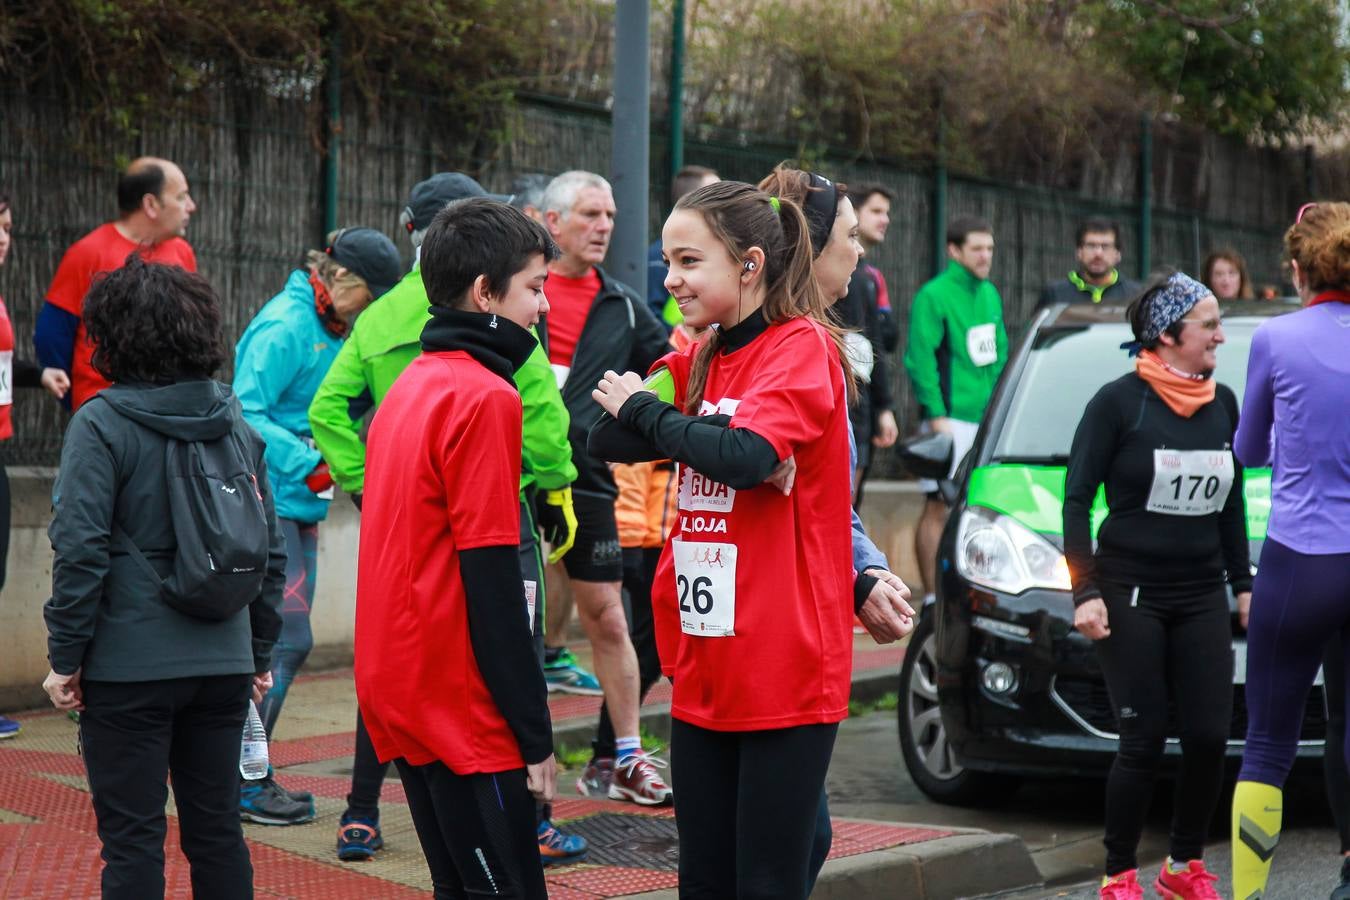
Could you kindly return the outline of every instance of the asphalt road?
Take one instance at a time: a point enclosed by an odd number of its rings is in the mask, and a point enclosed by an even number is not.
[[[835,815],[924,825],[968,827],[1015,834],[1023,839],[1048,886],[996,895],[1024,900],[1096,898],[1102,863],[1103,790],[1101,782],[1080,780],[1026,783],[1010,800],[997,808],[975,809],[945,806],[928,800],[908,777],[899,750],[895,713],[880,711],[846,721],[841,727],[828,780],[831,808]],[[1313,900],[1327,896],[1339,880],[1338,842],[1319,777],[1303,777],[1291,782],[1286,800],[1287,819],[1265,900]],[[1170,784],[1162,783],[1157,790],[1139,856],[1151,886],[1152,875],[1167,853],[1167,831],[1171,810]],[[1231,795],[1226,792],[1217,811],[1206,865],[1221,877],[1220,894],[1229,897],[1228,806]]]

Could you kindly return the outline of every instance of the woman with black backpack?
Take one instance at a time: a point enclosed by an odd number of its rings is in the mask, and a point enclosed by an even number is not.
[[[225,360],[219,300],[204,279],[183,269],[133,259],[95,282],[84,304],[84,323],[94,347],[93,366],[113,384],[75,413],[65,435],[49,533],[54,551],[52,596],[44,607],[51,671],[43,684],[57,709],[80,710],[80,740],[103,850],[102,897],[134,900],[163,897],[166,779],[172,777],[182,849],[190,864],[194,898],[252,898],[252,870],[239,819],[239,747],[250,694],[257,700],[270,685],[269,662],[279,630],[286,555],[266,475],[263,440],[244,420],[230,387],[211,378]],[[221,478],[208,480],[189,460],[211,460]],[[209,519],[233,523],[223,534],[203,525]],[[199,553],[210,554],[212,565],[199,566]]]

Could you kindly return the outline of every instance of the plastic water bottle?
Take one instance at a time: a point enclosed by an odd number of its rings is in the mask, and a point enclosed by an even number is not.
[[[248,714],[243,728],[239,768],[243,778],[249,780],[258,780],[266,777],[269,767],[269,761],[267,737],[256,704],[250,699]]]

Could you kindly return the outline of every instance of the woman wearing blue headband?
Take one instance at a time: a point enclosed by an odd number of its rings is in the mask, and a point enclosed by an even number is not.
[[[1175,701],[1182,751],[1171,832],[1170,854],[1153,884],[1163,897],[1188,899],[1219,898],[1202,860],[1205,836],[1219,797],[1231,711],[1233,661],[1227,587],[1245,603],[1251,588],[1241,470],[1231,451],[1239,413],[1234,392],[1214,380],[1217,347],[1225,341],[1218,302],[1206,286],[1179,272],[1156,276],[1127,310],[1135,339],[1124,345],[1136,362],[1136,370],[1104,386],[1088,404],[1072,442],[1063,509],[1065,550],[1074,589],[1075,628],[1093,641],[1119,723],[1120,743],[1106,789],[1106,866],[1100,897],[1122,900],[1144,897],[1137,876],[1136,852],[1167,737],[1169,699]],[[1109,510],[1093,550],[1089,511],[1102,484]]]

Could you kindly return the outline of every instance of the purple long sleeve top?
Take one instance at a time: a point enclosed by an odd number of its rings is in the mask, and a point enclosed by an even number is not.
[[[1245,396],[1235,440],[1235,453],[1245,467],[1272,466],[1272,505],[1266,536],[1297,552],[1313,555],[1350,553],[1350,303],[1328,302],[1269,320],[1260,326],[1252,338]]]

